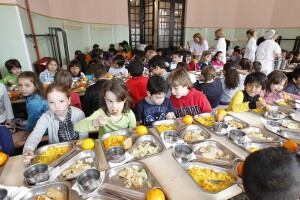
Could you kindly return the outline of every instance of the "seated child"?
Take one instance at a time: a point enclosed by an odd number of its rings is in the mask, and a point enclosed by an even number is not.
[[[177,62],[177,66],[176,69],[180,68],[184,68],[184,69],[188,70],[188,66],[187,63],[183,62],[179,62],[178,64]],[[196,75],[191,72],[188,71],[188,74],[190,79],[193,84],[197,81]]]
[[[20,62],[16,59],[10,59],[5,62],[5,66],[8,72],[8,73],[2,80],[3,83],[8,86],[15,85],[17,85],[17,78],[21,73],[22,72],[21,69],[22,68]]]
[[[81,65],[79,61],[75,60],[74,60],[72,61],[71,61],[69,65],[69,69],[71,73],[73,81],[74,82],[79,80],[85,78],[85,76],[83,72],[81,72]]]
[[[168,91],[168,86],[166,82],[162,77],[155,75],[149,78],[147,85],[147,97],[143,100],[138,103],[136,109],[136,115],[137,121],[147,126],[152,126],[153,121],[163,120],[173,118],[175,118],[173,106],[171,102],[167,97],[166,99],[166,95]]]
[[[149,60],[148,65],[150,74],[152,75],[156,75],[160,76],[164,78],[164,80],[168,80],[167,79],[169,75],[169,72],[167,72],[167,67],[164,60],[161,56],[157,55],[153,57]]]
[[[223,55],[222,51],[218,51],[213,57],[211,63],[212,66],[216,68],[222,68],[224,66],[224,62],[222,60],[223,56],[222,53]]]
[[[292,77],[292,79],[284,89],[285,92],[293,94],[300,96],[300,69],[299,67],[294,69],[291,75]]]
[[[185,56],[185,61],[188,66],[188,71],[196,71],[200,70],[200,68],[197,62],[194,61],[193,57],[191,52],[187,52]]]
[[[206,112],[211,112],[212,109],[210,104],[206,97],[203,93],[199,91],[194,88],[188,75],[188,71],[182,68],[179,68],[170,73],[169,77],[168,78],[168,83],[171,88],[172,95],[171,95],[170,99],[174,107],[176,117],[183,117],[186,115],[192,115],[192,116],[200,114]]]
[[[237,71],[239,72],[240,76],[240,86],[238,87],[243,88],[243,84],[247,75],[252,71],[251,68],[251,64],[250,60],[246,58],[242,58],[239,63],[239,65]]]
[[[129,105],[129,95],[126,86],[121,79],[115,78],[114,79],[106,81],[103,86],[101,97],[103,98],[104,106],[100,108],[96,111],[90,116],[82,120],[75,124],[75,130],[79,132],[92,132],[99,131],[99,138],[104,134],[108,132],[116,131],[122,129],[132,128],[136,127],[136,119],[134,113],[130,110]]]
[[[242,179],[246,194],[250,200],[295,200],[299,199],[300,195],[300,156],[285,149],[281,147],[272,147],[257,151],[251,154],[246,158],[243,169]]]
[[[172,56],[172,60],[169,67],[170,71],[174,70],[179,62],[182,62],[182,57],[181,53],[177,50],[175,51],[173,51],[171,58]]]
[[[220,80],[219,79],[215,79],[216,74],[216,70],[214,67],[210,66],[205,66],[207,67],[204,67],[201,73],[204,79],[204,83],[199,83],[199,81],[198,80],[195,84],[194,82],[194,88],[195,88],[200,91],[201,91],[205,94],[207,98],[210,103],[211,107],[214,108],[218,106],[221,99],[221,97],[223,93],[222,84]]]
[[[42,72],[40,73],[39,77],[40,81],[44,84],[49,84],[53,82],[54,82],[54,77],[59,67],[57,59],[53,58],[51,58],[46,65],[46,69]]]
[[[252,71],[255,72],[260,72],[262,68],[262,66],[260,62],[258,61],[254,61],[252,64]]]
[[[202,54],[199,64],[200,68],[201,71],[205,66],[210,65],[211,65],[211,53],[208,49],[207,51],[203,51]]]
[[[246,78],[244,82],[244,90],[236,92],[234,96],[233,96],[229,105],[227,109],[228,111],[239,112],[245,112],[251,109],[256,109],[261,107],[261,103],[263,105],[262,98],[260,98],[260,94],[265,87],[267,78],[265,74],[260,72],[252,72],[246,76]]]
[[[114,59],[113,60],[112,65],[109,69],[109,73],[114,76],[121,77],[127,77],[128,75],[128,71],[125,67],[124,64],[125,64],[125,60],[123,56],[121,55],[116,55]]]
[[[132,99],[132,103],[131,108],[135,107],[136,104],[147,96],[147,87],[148,77],[143,76],[144,66],[142,62],[138,61],[133,61],[128,65],[128,69],[129,73],[131,76],[126,82],[127,87],[130,95]]]
[[[49,106],[49,110],[42,115],[37,122],[33,130],[30,134],[26,141],[23,151],[24,159],[25,162],[30,159],[30,157],[34,155],[34,151],[42,139],[43,136],[47,131],[48,135],[50,144],[57,143],[65,142],[75,140],[82,138],[87,137],[87,133],[80,133],[74,130],[74,124],[85,117],[83,112],[79,109],[75,107],[70,106],[69,95],[69,89],[62,85],[55,83],[49,85],[46,91],[46,96]]]

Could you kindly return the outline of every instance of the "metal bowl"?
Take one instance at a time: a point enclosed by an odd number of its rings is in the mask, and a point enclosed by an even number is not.
[[[215,122],[213,129],[217,135],[225,135],[229,132],[227,131],[228,125],[226,123],[222,122]]]
[[[124,147],[120,146],[117,146],[113,147],[107,150],[106,155],[107,160],[113,163],[117,163],[121,162],[125,160],[125,151]]]
[[[99,171],[93,168],[89,169],[88,169],[83,172],[78,176],[77,181],[78,186],[83,192],[90,193],[97,189],[99,186],[101,182],[101,178],[100,173]]]
[[[183,144],[175,146],[175,151],[174,153],[176,158],[181,158],[183,160],[188,160],[192,157],[193,149],[189,146],[185,144]]]
[[[176,131],[168,130],[170,131],[165,131],[161,133],[164,135],[164,140],[169,143],[174,143],[178,141],[179,137],[179,133]]]
[[[35,185],[35,184],[47,181],[49,178],[49,174],[48,165],[44,164],[35,164],[25,169],[23,175],[25,178],[26,182],[30,185]]]
[[[0,188],[0,200],[9,200],[8,197],[8,191],[6,189],[2,188]]]
[[[246,133],[243,132],[243,131],[236,129],[232,130],[230,130],[229,133],[228,137],[236,143],[239,144],[243,143],[245,139]]]

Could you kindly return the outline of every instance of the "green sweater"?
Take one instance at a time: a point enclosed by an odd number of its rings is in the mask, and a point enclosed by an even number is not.
[[[75,131],[82,132],[94,132],[99,131],[99,138],[104,134],[109,132],[116,131],[121,129],[132,128],[136,127],[136,119],[134,114],[131,110],[123,115],[123,116],[119,121],[114,123],[109,121],[105,126],[101,127],[97,127],[93,126],[92,121],[100,116],[105,114],[102,108],[101,108],[96,111],[90,116],[76,123],[74,127]]]
[[[17,85],[17,77],[15,75],[11,74],[8,74],[2,79],[2,83],[6,85]],[[10,82],[12,83],[9,83]]]

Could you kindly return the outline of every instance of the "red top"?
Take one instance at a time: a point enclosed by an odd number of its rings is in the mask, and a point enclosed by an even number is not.
[[[182,97],[178,99],[173,95],[170,98],[175,110],[175,113],[176,117],[183,117],[186,115],[192,115],[192,116],[207,112],[211,112],[212,110],[211,106],[207,98],[203,92],[197,90],[193,88],[192,88],[188,94],[187,96]]]
[[[196,71],[200,70],[200,68],[198,64],[199,63],[197,63],[193,61],[191,61],[188,65],[188,71]]]
[[[70,92],[70,96],[71,106],[78,107],[76,108],[82,109],[81,105],[80,96],[75,92]]]
[[[136,104],[137,103],[142,100],[147,96],[147,83],[149,78],[148,77],[140,76],[138,77],[131,77],[131,78],[127,80],[126,84],[129,91],[130,96],[131,96],[133,101],[132,102],[132,106],[133,108]]]

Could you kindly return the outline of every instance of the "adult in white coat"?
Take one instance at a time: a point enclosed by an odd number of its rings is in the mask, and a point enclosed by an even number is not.
[[[200,56],[201,56],[203,51],[207,51],[208,49],[208,44],[206,40],[204,38],[200,33],[195,33],[193,36],[193,40],[190,47],[190,51],[193,55]]]
[[[216,48],[216,52],[221,51],[222,51],[222,60],[225,65],[226,61],[226,43],[224,31],[222,28],[215,30],[215,37],[217,41],[216,47],[214,48]]]
[[[264,33],[264,37],[265,41],[260,44],[257,49],[256,54],[256,61],[260,62],[262,65],[262,69],[261,71],[267,75],[273,71],[274,67],[274,61],[276,57],[280,58],[281,56],[281,49],[278,43],[275,42],[277,35],[275,30],[269,30]]]
[[[256,61],[255,60],[255,56],[256,50],[257,48],[255,34],[256,36],[255,30],[251,29],[250,29],[246,31],[247,39],[248,37],[247,43],[245,49],[244,58],[246,58],[250,60],[252,62]]]

